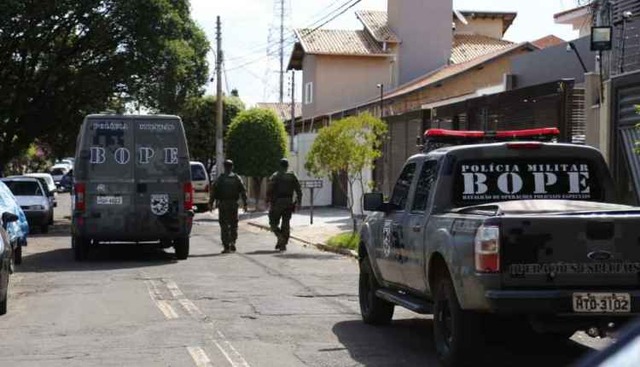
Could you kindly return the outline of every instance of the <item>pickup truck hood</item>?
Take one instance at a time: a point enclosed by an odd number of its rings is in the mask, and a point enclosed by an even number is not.
[[[632,212],[640,214],[640,208],[626,205],[586,201],[564,200],[518,200],[514,201],[495,202],[487,204],[466,207],[455,209],[454,212],[493,211],[495,211],[495,215],[522,215],[545,214],[549,215],[588,214],[602,212]]]

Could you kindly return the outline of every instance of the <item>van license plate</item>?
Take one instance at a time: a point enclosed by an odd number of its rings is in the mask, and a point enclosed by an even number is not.
[[[626,293],[573,293],[573,308],[574,312],[587,313],[626,313],[631,312],[631,301],[630,294]]]
[[[121,205],[123,204],[123,200],[121,196],[98,196],[97,199],[97,204],[100,205]]]

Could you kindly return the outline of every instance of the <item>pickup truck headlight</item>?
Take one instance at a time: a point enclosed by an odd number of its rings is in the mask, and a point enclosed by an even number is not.
[[[495,225],[481,225],[476,232],[475,243],[475,267],[477,272],[489,273],[498,272],[500,271],[500,228]]]

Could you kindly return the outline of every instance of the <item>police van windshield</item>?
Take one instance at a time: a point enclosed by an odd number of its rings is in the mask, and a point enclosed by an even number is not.
[[[459,207],[476,205],[493,202],[515,200],[540,200],[545,199],[599,201],[603,201],[603,193],[599,184],[595,163],[585,159],[573,159],[561,158],[553,159],[521,158],[516,159],[468,160],[459,163],[455,172],[454,185],[454,204]]]

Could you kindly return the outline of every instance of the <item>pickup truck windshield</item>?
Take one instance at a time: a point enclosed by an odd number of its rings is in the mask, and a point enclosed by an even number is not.
[[[603,201],[603,193],[599,184],[595,164],[585,159],[569,159],[565,158],[551,159],[520,159],[467,160],[459,162],[455,171],[453,200],[456,206],[461,207],[500,201],[543,199]]]

